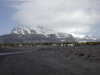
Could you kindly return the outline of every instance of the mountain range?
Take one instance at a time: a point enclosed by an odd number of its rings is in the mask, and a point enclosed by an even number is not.
[[[90,35],[85,35],[77,36],[79,35],[75,36],[76,35],[60,32],[58,32],[52,29],[46,27],[40,26],[35,27],[22,25],[23,26],[18,26],[14,28],[13,29],[11,33],[6,35],[0,36],[0,43],[27,43],[42,42],[96,42],[99,40],[97,38],[93,37]]]

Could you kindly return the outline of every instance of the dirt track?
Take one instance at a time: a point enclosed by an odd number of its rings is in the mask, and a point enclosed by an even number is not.
[[[94,47],[90,46],[92,47],[57,47],[32,47],[12,48],[0,48],[0,52],[3,53],[14,52],[18,52],[31,51],[29,52],[21,53],[6,55],[1,55],[0,58],[0,75],[100,75],[100,58],[98,54],[99,54],[100,50],[99,46],[94,48]],[[97,51],[97,56],[96,54]]]

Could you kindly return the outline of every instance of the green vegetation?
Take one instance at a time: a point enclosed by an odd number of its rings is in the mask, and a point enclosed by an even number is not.
[[[24,47],[31,46],[29,47],[36,46],[68,46],[69,44],[73,44],[73,46],[87,45],[100,45],[100,42],[84,42],[86,43],[82,42],[84,43],[73,42],[69,42],[57,43],[50,42],[46,43],[15,43],[11,44],[7,43],[0,43],[0,47],[21,47],[26,46]]]

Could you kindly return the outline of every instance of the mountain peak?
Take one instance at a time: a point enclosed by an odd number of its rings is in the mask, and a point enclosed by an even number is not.
[[[12,34],[18,34],[23,35],[32,34],[36,34],[36,31],[32,30],[32,28],[28,26],[22,25],[23,26],[18,26],[16,27],[12,30]]]
[[[46,35],[51,34],[55,34],[55,31],[51,29],[41,26],[33,27],[34,26],[29,26],[21,25],[23,26],[19,26],[15,27],[12,31],[12,34],[18,34],[22,35],[31,34],[41,34]]]
[[[50,38],[51,36],[52,39],[57,38],[55,39],[66,41],[67,40],[68,41],[72,40],[73,41],[89,41],[93,42],[97,40],[97,39],[93,37],[90,35],[79,35],[69,34],[61,32],[57,32],[49,28],[41,26],[37,26],[33,27],[34,26],[21,25],[23,26],[19,26],[15,27],[12,31],[12,34],[27,35],[26,36],[30,34],[30,35],[37,34],[35,35],[40,35],[41,36],[42,35],[46,37],[46,38]],[[53,34],[53,35],[52,36],[52,34]]]

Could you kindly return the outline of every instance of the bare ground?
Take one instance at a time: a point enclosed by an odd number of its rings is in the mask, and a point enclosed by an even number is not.
[[[14,47],[0,48],[0,53],[17,52],[25,52],[25,53],[21,53],[5,55],[1,55],[0,58],[0,75],[100,75],[100,46],[82,46],[66,47],[55,47],[47,46],[39,47],[33,46],[35,47],[20,47],[22,48]],[[31,52],[26,52],[24,51],[29,51]]]

